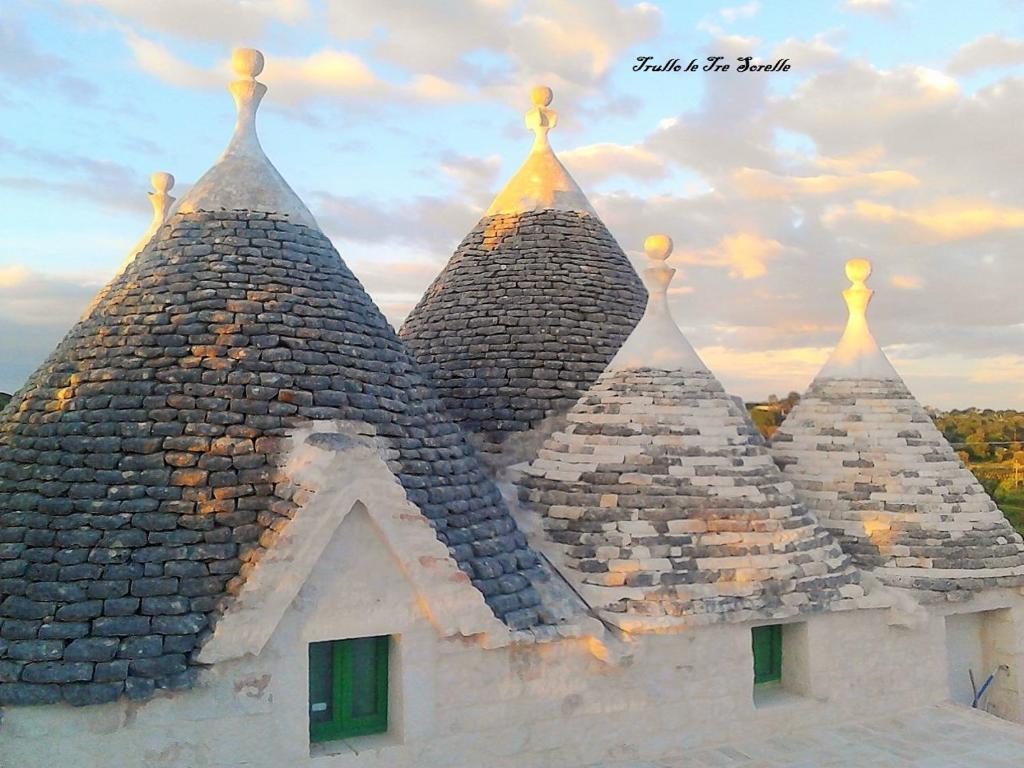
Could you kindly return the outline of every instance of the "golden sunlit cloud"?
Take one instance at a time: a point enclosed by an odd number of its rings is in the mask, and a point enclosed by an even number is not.
[[[1024,228],[1024,208],[1013,208],[994,205],[985,201],[943,200],[928,207],[904,210],[866,200],[858,200],[850,207],[837,207],[823,217],[825,224],[831,225],[846,219],[857,219],[870,222],[898,225],[907,225],[931,239],[946,241],[973,237],[1000,230]]]
[[[988,384],[993,383],[1017,383],[1024,382],[1024,356],[1015,354],[1005,354],[976,361],[974,367],[969,376],[969,381],[976,383]]]
[[[763,276],[767,271],[767,262],[778,257],[783,251],[783,245],[776,240],[764,238],[754,233],[739,233],[724,237],[712,248],[701,251],[684,251],[678,252],[677,262],[697,265],[728,268],[730,277],[747,280]]]
[[[750,376],[752,371],[756,371],[759,380],[787,384],[794,387],[798,382],[808,383],[818,372],[832,351],[831,347],[797,347],[780,349],[752,350],[735,349],[723,346],[709,346],[699,348],[699,355],[716,374],[724,378],[742,378]]]
[[[918,290],[922,288],[922,282],[920,278],[916,276],[906,275],[893,275],[890,279],[890,284],[894,287],[905,290]]]
[[[849,190],[866,190],[877,194],[920,185],[920,180],[912,175],[899,171],[879,171],[850,175],[780,176],[760,169],[742,168],[734,172],[733,179],[741,193],[751,198],[766,199],[788,199],[800,196],[826,195]]]
[[[467,98],[468,93],[462,86],[434,75],[417,73],[405,84],[394,84],[378,76],[362,57],[354,53],[333,49],[323,49],[302,57],[268,56],[266,68],[261,78],[275,93],[275,98],[285,103],[295,103],[310,99],[329,97],[388,98],[396,97],[417,102],[454,102]],[[139,68],[162,81],[179,87],[196,88],[220,88],[230,68],[227,58],[209,69],[197,67],[177,57],[165,46],[130,32],[125,35]]]
[[[818,156],[815,160],[815,164],[822,168],[843,174],[855,173],[868,166],[877,164],[885,154],[885,150],[882,145],[876,144],[844,156],[833,157],[825,156]]]
[[[625,175],[645,179],[662,178],[667,175],[667,170],[665,160],[649,150],[638,146],[628,146],[611,143],[600,143],[581,147],[560,153],[560,157],[572,174],[589,177],[591,181],[615,175]]]
[[[164,46],[129,31],[126,35],[126,40],[140,69],[164,82],[180,87],[191,88],[201,88],[216,87],[222,83],[222,78],[215,71],[197,67],[177,57]]]
[[[25,283],[31,274],[29,268],[19,265],[13,265],[11,266],[0,266],[0,287],[5,288],[10,288]]]

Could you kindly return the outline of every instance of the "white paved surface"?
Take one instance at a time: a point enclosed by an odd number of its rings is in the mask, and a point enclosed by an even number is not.
[[[777,739],[700,749],[679,758],[653,762],[603,764],[600,768],[982,768],[1024,768],[1024,726],[1007,722],[978,711],[948,704],[914,711],[906,714],[828,728],[793,732]]]

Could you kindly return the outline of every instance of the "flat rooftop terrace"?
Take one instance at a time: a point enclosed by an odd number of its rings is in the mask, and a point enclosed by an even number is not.
[[[1024,727],[979,711],[952,704],[945,704],[916,710],[900,715],[843,724],[828,728],[796,729],[777,738],[735,742],[725,745],[694,750],[678,757],[655,761],[600,763],[586,768],[1021,768],[1024,764]]]

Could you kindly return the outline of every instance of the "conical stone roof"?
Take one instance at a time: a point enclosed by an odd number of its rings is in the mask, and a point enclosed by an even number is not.
[[[772,438],[772,453],[785,476],[793,481],[799,495],[857,562],[891,585],[942,591],[1024,583],[1024,543],[933,423],[886,358],[868,328],[865,312],[873,292],[864,285],[872,266],[863,258],[848,261],[845,272],[853,285],[843,293],[850,312],[849,322],[835,352]]]
[[[551,90],[541,87],[533,91],[534,108],[526,115],[526,126],[537,134],[528,158],[455,253],[406,320],[400,334],[418,361],[429,371],[450,413],[483,449],[494,452],[507,449],[506,440],[533,429],[547,417],[563,413],[593,383],[631,331],[643,310],[645,292],[629,261],[553,151],[548,141],[548,131],[556,125],[558,115],[550,108]]]
[[[672,248],[669,238],[655,235],[644,244],[655,264],[643,273],[650,297],[644,317],[609,367],[568,413],[568,425],[548,440],[521,480],[520,498],[526,507],[542,515],[547,537],[555,544],[561,565],[590,604],[627,630],[662,629],[681,624],[778,617],[824,609],[842,597],[856,598],[863,594],[848,558],[793,495],[791,482],[782,477],[740,403],[727,395],[676,326],[667,308],[666,289],[675,270],[662,264]]]
[[[185,197],[151,242],[102,293],[100,301],[13,399],[0,418],[0,704],[92,703],[190,684],[192,657],[228,600],[299,507],[282,466],[292,431],[313,421],[336,420],[366,424],[395,475],[495,613],[514,629],[536,624],[538,597],[530,582],[538,562],[493,485],[388,323],[289,188],[279,188],[272,206],[263,190],[250,208],[244,185],[261,182],[258,142],[249,142],[248,177],[226,176],[232,208],[219,206],[216,188],[204,184]],[[232,89],[255,93],[256,51],[235,56],[246,79]]]

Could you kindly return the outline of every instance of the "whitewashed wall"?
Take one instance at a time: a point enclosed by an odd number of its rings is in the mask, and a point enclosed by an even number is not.
[[[785,627],[784,690],[769,691],[754,703],[749,625],[725,625],[624,640],[590,637],[511,645],[475,590],[453,566],[427,525],[373,452],[346,452],[346,480],[312,495],[269,558],[263,562],[206,650],[215,662],[193,690],[164,694],[146,702],[122,702],[78,709],[62,706],[6,709],[0,728],[0,767],[101,766],[166,768],[412,766],[570,766],[614,759],[655,759],[738,738],[777,736],[793,728],[895,712],[948,699],[948,653],[945,614],[986,609],[984,657],[1010,666],[988,699],[991,709],[1006,717],[1022,719],[1017,667],[1024,663],[1021,595],[1016,591],[992,591],[966,603],[943,603],[923,611],[904,599],[898,609],[867,608],[815,616]],[[309,642],[381,634],[393,635],[389,733],[310,747],[307,717],[307,647]],[[314,489],[338,471],[328,453],[300,454],[295,476]]]
[[[777,735],[790,728],[903,710],[948,698],[945,617],[932,610],[917,627],[889,626],[890,610],[869,609],[817,616],[787,631],[785,666],[791,693],[775,696],[756,709],[752,695],[749,626],[718,626],[672,635],[644,636],[614,652],[626,654],[617,662],[604,662],[591,652],[593,640],[570,640],[486,649],[474,639],[441,639],[366,511],[356,509],[340,527],[259,657],[221,662],[201,678],[200,688],[171,694],[143,703],[122,703],[79,709],[62,706],[7,709],[0,733],[0,764],[21,767],[62,765],[175,766],[199,768],[226,766],[564,766],[618,758],[653,759],[740,737]],[[306,645],[309,641],[375,634],[394,634],[390,733],[310,748],[307,733]],[[1004,648],[1005,654],[1020,661],[1019,648]],[[1019,600],[1017,595],[1002,595],[1001,602]]]

